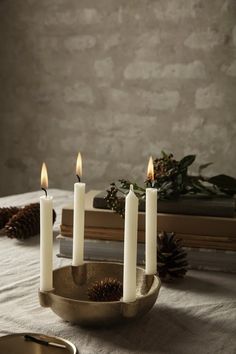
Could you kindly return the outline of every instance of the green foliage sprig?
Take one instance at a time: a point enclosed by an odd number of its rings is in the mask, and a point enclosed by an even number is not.
[[[212,164],[211,162],[199,166],[198,175],[190,175],[188,171],[189,167],[192,165],[196,158],[196,155],[188,155],[179,160],[175,160],[173,154],[167,154],[162,150],[162,157],[154,159],[154,180],[150,181],[148,178],[145,182],[143,187],[128,180],[120,179],[116,182],[111,183],[106,196],[107,206],[119,214],[124,218],[124,197],[129,191],[131,183],[135,193],[140,200],[145,198],[145,189],[150,186],[158,189],[158,199],[177,199],[184,195],[195,195],[199,194],[213,197],[221,195],[228,196],[233,196],[236,192],[236,179],[232,177],[222,174],[211,177],[204,177],[202,174],[203,170]]]

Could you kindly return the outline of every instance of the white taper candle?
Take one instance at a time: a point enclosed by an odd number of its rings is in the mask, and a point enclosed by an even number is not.
[[[151,275],[156,274],[157,270],[157,188],[146,188],[146,197],[145,220],[145,270],[146,274]],[[149,160],[147,172],[147,177],[151,184],[152,185],[154,178],[154,166],[152,157],[150,157]]]
[[[72,266],[78,266],[84,264],[84,223],[85,201],[85,183],[78,182],[74,184],[74,202],[73,225],[73,249]],[[82,161],[80,153],[78,155],[76,167],[76,175],[80,178],[82,174]]]
[[[156,274],[157,270],[157,189],[153,188],[146,188],[146,211],[145,218],[146,222],[145,229],[145,268],[146,274]]]
[[[138,218],[138,199],[133,191],[133,187],[131,184],[130,190],[125,200],[125,219],[124,242],[124,261],[123,284],[123,302],[132,302],[136,300],[136,274],[137,252],[137,240]]]
[[[40,196],[40,291],[49,291],[53,289],[53,278],[52,274],[53,268],[53,197],[47,196]],[[45,192],[48,185],[47,169],[44,163],[42,167],[41,180],[41,185]]]

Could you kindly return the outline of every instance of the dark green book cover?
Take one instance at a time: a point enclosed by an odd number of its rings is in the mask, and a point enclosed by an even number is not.
[[[208,216],[223,217],[227,217],[231,218],[235,217],[235,199],[228,197],[214,197],[210,198],[205,196],[184,196],[175,200],[158,200],[158,212],[161,213],[173,214],[190,215]],[[93,208],[104,209],[108,209],[106,201],[104,198],[106,196],[106,192],[102,192],[94,197],[93,204]],[[141,201],[139,204],[139,211],[145,211],[145,201]]]

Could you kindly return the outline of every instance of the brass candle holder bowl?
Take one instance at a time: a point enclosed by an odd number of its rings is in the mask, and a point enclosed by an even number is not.
[[[155,303],[158,295],[161,283],[159,277],[152,275],[146,275],[144,269],[137,267],[136,301],[129,303],[124,303],[122,300],[109,302],[97,302],[88,300],[87,289],[95,282],[108,277],[115,278],[122,282],[123,280],[123,264],[106,262],[87,262],[81,266],[76,267],[72,266],[66,266],[53,271],[53,280],[54,290],[45,292],[39,291],[39,297],[41,306],[51,308],[53,312],[66,321],[81,325],[105,325],[135,318],[141,316],[150,310]]]

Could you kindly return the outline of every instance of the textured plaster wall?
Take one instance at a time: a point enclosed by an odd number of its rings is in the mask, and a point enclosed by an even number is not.
[[[190,153],[197,153],[199,162],[215,161],[208,173],[224,172],[236,176],[236,51],[236,0],[98,0],[0,0],[0,150],[1,156],[0,195],[38,189],[41,163],[45,159],[48,166],[51,187],[71,189],[74,178],[74,168],[77,151],[81,151],[84,158],[84,178],[90,187],[104,188],[109,182],[120,177],[144,179],[148,156],[152,153],[155,157],[162,149],[175,152],[177,157]]]

